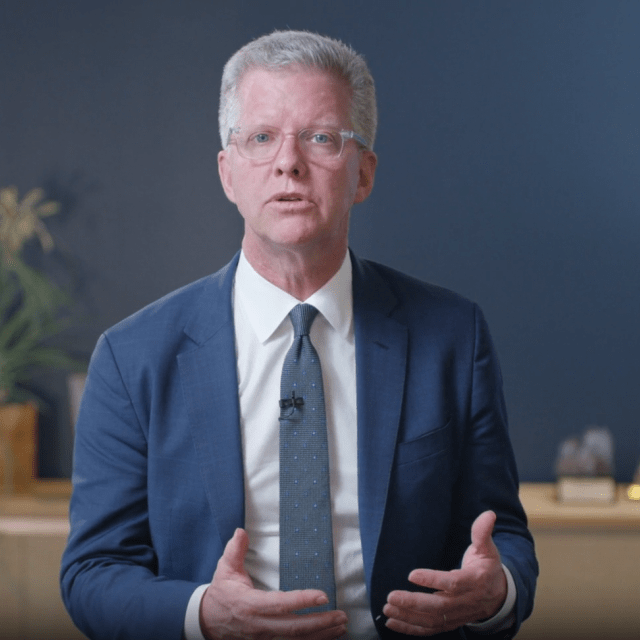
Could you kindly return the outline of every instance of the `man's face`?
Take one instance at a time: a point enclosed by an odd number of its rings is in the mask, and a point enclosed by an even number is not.
[[[245,221],[244,251],[268,253],[280,250],[345,251],[347,243],[349,211],[352,205],[365,199],[371,191],[376,163],[375,153],[360,150],[353,140],[346,141],[340,157],[317,161],[306,156],[301,149],[296,134],[302,129],[321,126],[344,130],[353,129],[349,114],[351,91],[346,82],[328,73],[297,68],[282,71],[252,70],[246,73],[239,87],[241,110],[239,126],[242,131],[264,126],[280,129],[286,136],[275,157],[266,162],[248,159],[240,155],[234,143],[218,155],[220,177],[227,197],[236,204]]]

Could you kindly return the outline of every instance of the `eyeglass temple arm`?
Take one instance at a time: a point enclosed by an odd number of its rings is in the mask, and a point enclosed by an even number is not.
[[[366,140],[361,136],[354,131],[341,131],[340,133],[344,140],[353,139],[361,145],[366,148],[370,147],[369,146]]]

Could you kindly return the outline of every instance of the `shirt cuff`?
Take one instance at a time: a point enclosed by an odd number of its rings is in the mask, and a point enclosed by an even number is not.
[[[209,584],[205,584],[198,587],[193,593],[188,603],[184,624],[184,640],[206,640],[203,635],[200,627],[199,616],[201,600]]]
[[[510,628],[515,623],[515,613],[514,613],[516,598],[516,587],[511,572],[503,563],[502,567],[507,580],[507,595],[504,603],[500,610],[491,618],[482,622],[466,624],[465,626],[474,632],[483,635],[493,634]]]

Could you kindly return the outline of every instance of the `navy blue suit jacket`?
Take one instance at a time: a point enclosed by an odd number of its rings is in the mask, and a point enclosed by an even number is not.
[[[244,491],[231,290],[238,256],[227,267],[158,301],[107,331],[100,339],[93,356],[77,424],[71,509],[71,532],[62,563],[61,582],[64,600],[76,624],[92,639],[180,640],[188,600],[197,585],[209,582],[227,541],[244,520]],[[374,618],[379,615],[390,590],[410,588],[407,577],[413,568],[451,569],[460,565],[474,519],[487,508],[497,512],[494,540],[517,585],[516,628],[532,609],[537,568],[532,541],[518,497],[517,474],[509,438],[499,369],[484,318],[476,305],[448,291],[352,256],[357,377],[358,431],[358,501],[366,584]],[[384,637],[398,636],[379,624],[378,631]],[[448,635],[464,638],[463,630]]]

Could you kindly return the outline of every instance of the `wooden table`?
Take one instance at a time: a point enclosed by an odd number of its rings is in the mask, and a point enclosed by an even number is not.
[[[618,486],[618,499],[613,504],[597,505],[564,505],[556,502],[554,484],[532,484],[522,483],[520,494],[535,541],[540,568],[537,596],[533,615],[522,627],[517,640],[640,640],[640,502],[627,500],[625,486]]]

